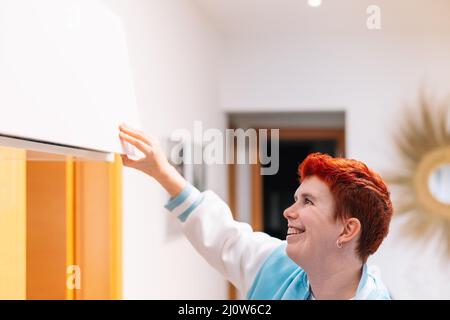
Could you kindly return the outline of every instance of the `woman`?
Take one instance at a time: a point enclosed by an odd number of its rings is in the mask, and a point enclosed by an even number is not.
[[[132,128],[121,126],[119,135],[122,140],[132,144],[146,156],[134,161],[123,154],[122,159],[125,166],[137,169],[155,178],[171,196],[165,207],[178,218],[186,236],[198,252],[216,269],[251,299],[390,299],[389,292],[381,281],[377,270],[366,265],[367,258],[376,251],[387,234],[393,211],[389,192],[380,176],[359,161],[332,157],[317,153],[309,155],[299,167],[300,185],[294,195],[294,203],[283,212],[288,224],[286,242],[261,232],[254,232],[249,224],[234,221],[229,208],[213,191],[200,192],[185,180],[168,162],[157,141]]]

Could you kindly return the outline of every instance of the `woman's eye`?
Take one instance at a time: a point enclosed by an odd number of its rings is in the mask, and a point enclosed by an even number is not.
[[[305,205],[306,204],[310,203],[308,204],[314,204],[307,198],[305,198],[304,201]]]

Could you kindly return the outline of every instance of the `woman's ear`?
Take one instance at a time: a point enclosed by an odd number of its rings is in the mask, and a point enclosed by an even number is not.
[[[360,232],[361,228],[361,224],[359,220],[356,218],[350,218],[343,222],[343,230],[340,236],[339,237],[339,242],[343,244],[344,245],[349,242],[356,237],[357,237]]]

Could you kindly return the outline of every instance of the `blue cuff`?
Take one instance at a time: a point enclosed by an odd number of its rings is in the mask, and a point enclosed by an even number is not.
[[[164,207],[170,211],[174,210],[177,207],[187,199],[190,194],[193,190],[193,188],[191,184],[187,183],[186,185],[180,193],[174,197],[170,198]]]
[[[202,201],[204,197],[204,194],[201,194],[196,200],[196,201],[189,206],[183,213],[178,216],[178,219],[183,222],[187,221],[186,220],[194,209],[198,207],[198,206]]]

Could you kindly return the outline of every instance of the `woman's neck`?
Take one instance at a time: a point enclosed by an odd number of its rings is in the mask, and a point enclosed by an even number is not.
[[[333,300],[338,299],[345,300],[353,298],[356,294],[362,273],[363,263],[358,259],[340,259],[332,263],[323,261],[312,270],[305,270],[307,273],[311,288],[315,298],[319,300],[323,299]]]

